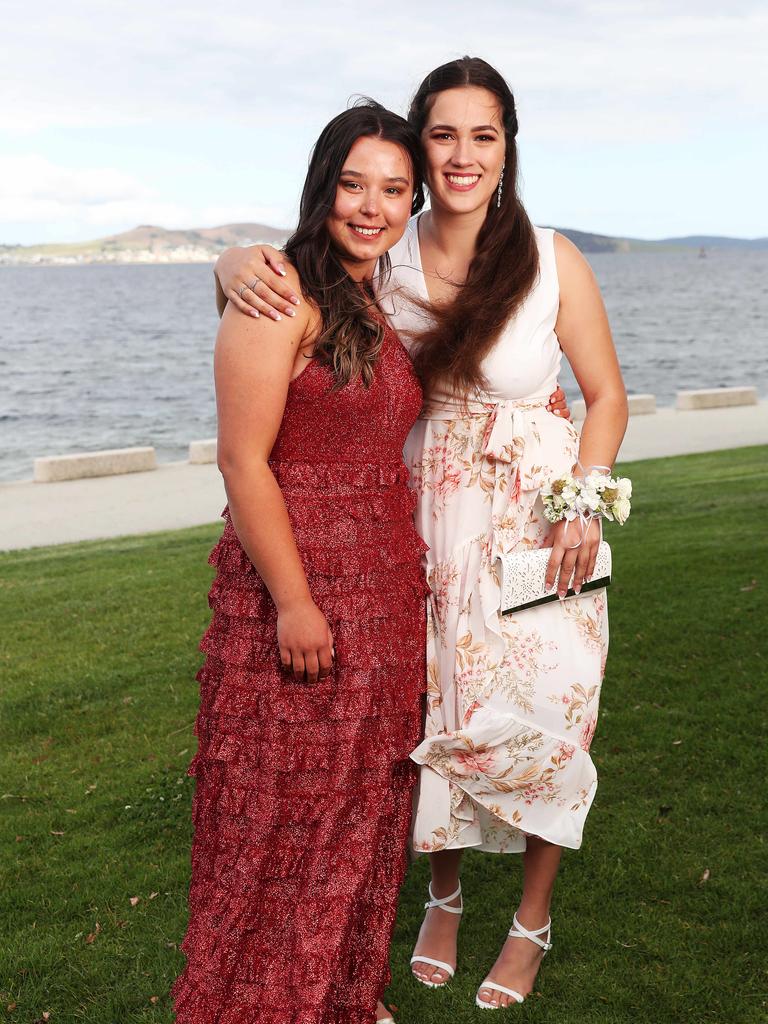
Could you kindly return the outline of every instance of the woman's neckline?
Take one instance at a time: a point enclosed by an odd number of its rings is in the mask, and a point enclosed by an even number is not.
[[[420,234],[420,224],[423,213],[428,211],[422,211],[416,217],[416,222],[414,226],[415,262],[421,278],[422,286],[422,296],[432,307],[438,302],[446,300],[435,300],[431,297],[424,269],[421,249]],[[435,278],[439,279],[439,275],[435,272]]]
[[[432,299],[430,298],[422,262],[419,232],[420,221],[424,211],[420,211],[415,217],[412,229],[413,248],[414,258],[414,267],[418,271],[421,291],[423,299],[432,304]]]
[[[410,354],[401,339],[398,333],[389,322],[383,312],[379,309],[379,316],[383,327],[384,333],[381,350],[377,364],[381,359],[388,344],[395,346],[395,349],[400,349],[410,363],[411,359]],[[296,376],[291,379],[288,384],[288,391],[301,380],[305,377],[308,372],[312,369],[312,364],[319,366],[326,365],[318,363],[314,353],[306,357],[309,364]]]

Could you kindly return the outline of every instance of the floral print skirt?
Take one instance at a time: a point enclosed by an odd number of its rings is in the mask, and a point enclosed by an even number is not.
[[[414,831],[414,849],[425,852],[471,847],[497,852],[522,852],[529,834],[573,849],[580,847],[584,823],[597,787],[596,773],[589,751],[596,722],[608,644],[607,603],[604,589],[501,617],[499,584],[495,563],[497,554],[544,546],[551,526],[544,518],[539,491],[546,482],[574,466],[579,452],[576,428],[545,411],[545,397],[519,401],[477,401],[461,408],[437,406],[415,425],[405,450],[418,498],[417,526],[430,549],[427,558],[428,581],[431,587],[428,647],[428,702],[425,738],[411,756],[421,767]]]

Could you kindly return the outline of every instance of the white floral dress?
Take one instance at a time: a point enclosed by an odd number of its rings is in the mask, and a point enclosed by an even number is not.
[[[604,589],[501,617],[499,583],[494,566],[497,553],[541,547],[549,529],[538,492],[545,482],[574,466],[579,451],[576,428],[545,410],[549,395],[555,390],[562,355],[555,331],[559,296],[552,230],[536,229],[541,268],[535,288],[483,363],[489,390],[466,405],[436,394],[408,437],[404,456],[418,500],[415,525],[429,546],[426,566],[430,587],[428,655],[428,699],[425,738],[411,756],[422,766],[413,841],[418,852],[470,847],[499,852],[522,851],[528,833],[565,847],[577,848],[598,781],[589,750],[596,722],[608,644],[607,603]],[[382,304],[405,345],[420,325],[420,316],[404,297],[410,292],[428,298],[419,256],[417,220],[413,218],[402,241],[390,253],[394,270]]]

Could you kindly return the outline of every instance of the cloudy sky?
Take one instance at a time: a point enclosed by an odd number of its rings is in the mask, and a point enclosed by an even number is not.
[[[485,57],[507,76],[518,101],[524,198],[535,222],[648,238],[694,233],[768,236],[768,131],[768,4],[751,2],[596,0],[477,0],[372,4],[210,0],[107,0],[72,2],[0,0],[2,27],[0,79],[0,243],[84,240],[150,222],[170,227],[210,226],[230,221],[255,220],[279,226],[292,224],[310,147],[324,123],[356,93],[367,93],[402,113],[419,81],[431,68],[464,52]]]

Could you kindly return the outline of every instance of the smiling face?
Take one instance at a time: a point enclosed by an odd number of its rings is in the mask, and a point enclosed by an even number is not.
[[[445,90],[435,95],[421,136],[427,165],[427,179],[433,207],[439,206],[453,213],[470,213],[485,208],[497,190],[505,156],[505,137],[500,104],[495,95],[486,89],[474,85]]]
[[[326,227],[343,266],[354,279],[359,280],[372,276],[378,259],[401,238],[411,214],[413,194],[413,175],[408,153],[398,144],[367,135],[357,139],[349,151],[338,180],[334,205],[326,220]]]

